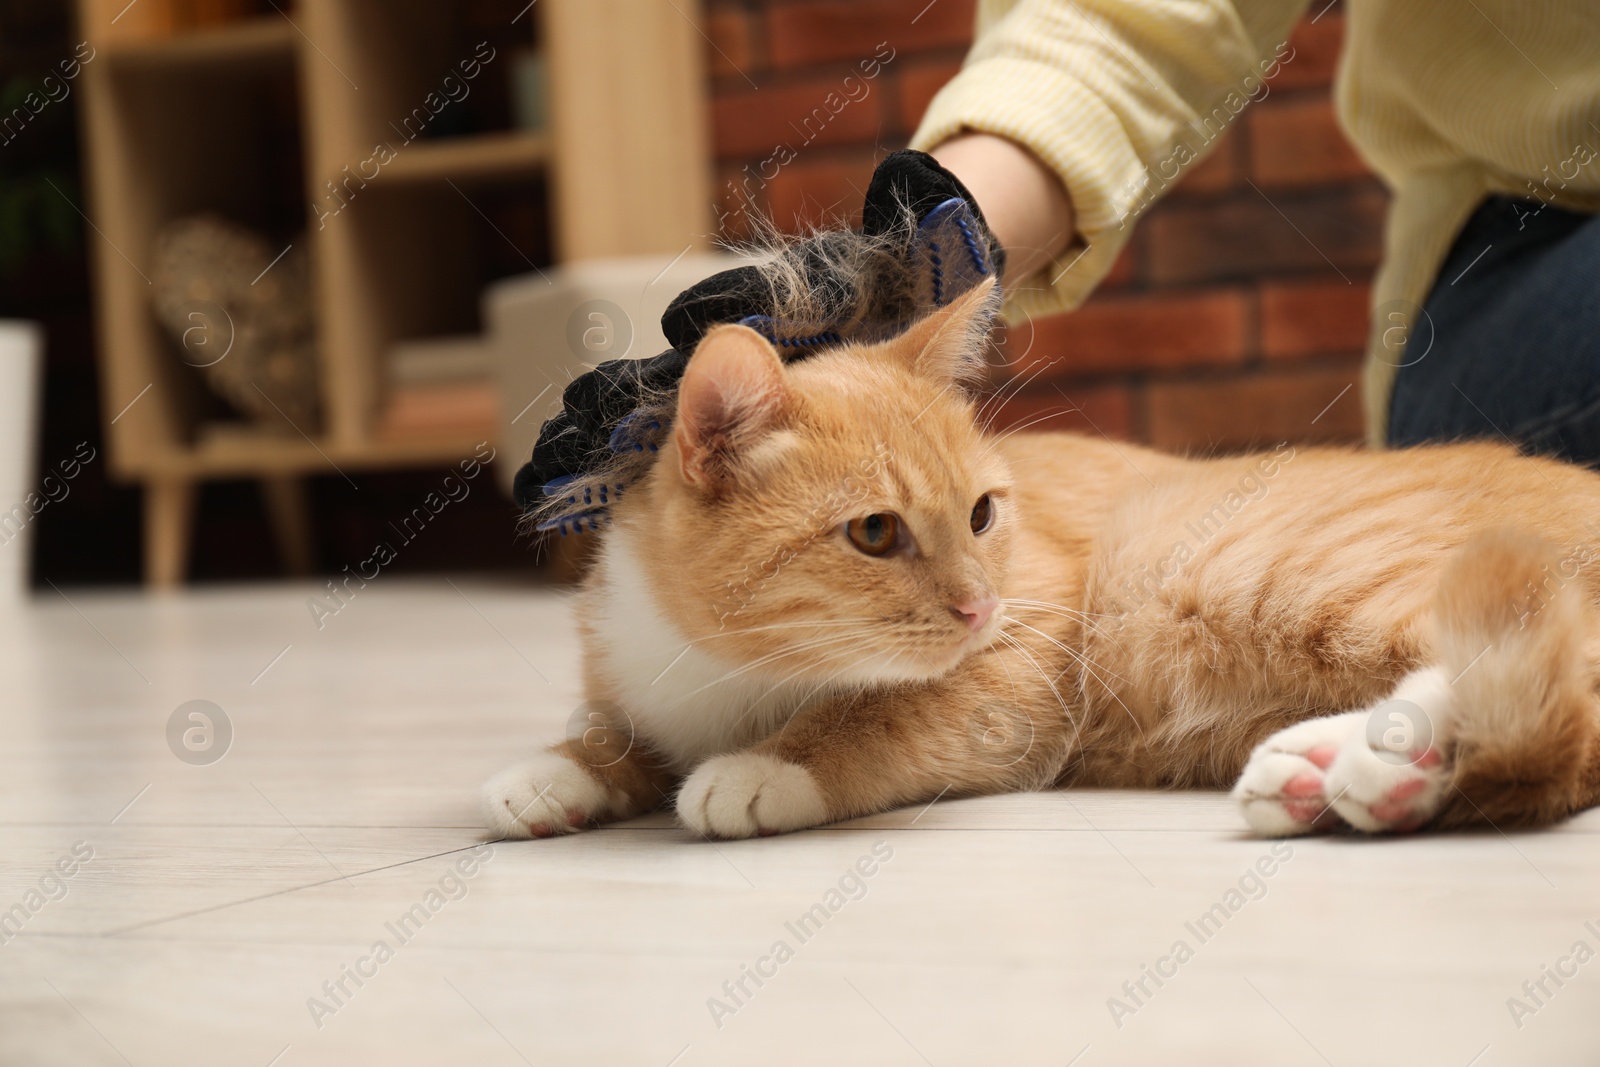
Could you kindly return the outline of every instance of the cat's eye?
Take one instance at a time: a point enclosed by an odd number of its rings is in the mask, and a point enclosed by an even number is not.
[[[980,534],[989,528],[993,520],[993,504],[989,494],[983,494],[975,504],[970,514],[970,527],[974,535]]]
[[[845,529],[846,537],[860,551],[871,556],[882,556],[894,548],[899,540],[900,519],[892,513],[875,513],[859,518],[848,520]]]

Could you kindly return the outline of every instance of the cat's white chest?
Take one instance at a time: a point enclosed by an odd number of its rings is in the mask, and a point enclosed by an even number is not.
[[[599,581],[590,598],[588,618],[601,671],[612,684],[638,738],[679,773],[686,773],[710,755],[737,750],[773,733],[816,691],[815,683],[775,682],[767,673],[715,655],[715,637],[692,644],[672,621],[670,607],[656,603],[625,527],[614,527],[598,559]]]

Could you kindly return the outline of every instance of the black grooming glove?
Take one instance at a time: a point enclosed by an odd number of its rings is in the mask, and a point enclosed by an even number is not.
[[[909,149],[893,152],[878,164],[864,199],[862,233],[875,238],[906,227],[907,214],[921,224],[933,210],[952,199],[964,200],[978,228],[997,277],[1003,270],[1003,252],[990,233],[979,206],[961,181],[926,153]],[[684,291],[669,307],[662,319],[662,329],[669,342],[680,352],[690,353],[710,326],[757,316],[771,316],[770,291],[755,266],[742,266],[718,273]],[[850,303],[853,286],[829,275],[827,259],[820,254],[805,257],[813,291],[834,294],[836,318],[847,321],[864,317]]]
[[[538,527],[565,532],[595,527],[614,497],[644,468],[664,437],[671,417],[670,398],[696,345],[713,325],[740,322],[763,333],[788,360],[846,341],[879,341],[903,331],[918,316],[952,301],[989,274],[999,274],[1003,256],[969,192],[959,180],[925,153],[906,149],[888,155],[877,167],[864,199],[862,235],[890,239],[896,263],[881,293],[858,278],[840,277],[830,245],[851,239],[846,232],[823,232],[802,240],[790,253],[809,293],[807,322],[778,319],[771,289],[757,266],[742,266],[716,274],[678,295],[662,318],[662,330],[673,347],[655,358],[610,361],[575,379],[563,393],[563,410],[543,426],[531,459],[516,475],[514,493],[518,505],[528,511],[553,497],[559,498]]]

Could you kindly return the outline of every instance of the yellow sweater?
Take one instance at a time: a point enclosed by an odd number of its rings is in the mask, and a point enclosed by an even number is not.
[[[1385,258],[1375,281],[1365,383],[1369,439],[1382,445],[1394,370],[1405,361],[1404,340],[1461,225],[1485,195],[1503,192],[1578,211],[1600,211],[1600,0],[1346,0],[1346,38],[1335,87],[1338,120],[1361,155],[1394,192],[1385,234]],[[1287,39],[1307,0],[980,0],[977,39],[960,74],[936,95],[912,144],[926,150],[964,129],[993,133],[1026,145],[1060,176],[1073,201],[1078,230],[1075,243],[1027,289],[1012,289],[1010,309],[1044,315],[1077,307],[1108,272],[1131,230],[1130,221],[1210,148],[1247,103],[1270,91],[1270,78],[1294,57]]]

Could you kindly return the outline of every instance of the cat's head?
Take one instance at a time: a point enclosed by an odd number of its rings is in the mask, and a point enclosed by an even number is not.
[[[863,684],[935,678],[995,639],[1000,614],[997,603],[1015,523],[1008,470],[979,425],[969,388],[983,371],[982,355],[997,298],[992,280],[887,343],[841,346],[786,365],[760,333],[737,325],[717,326],[701,341],[682,379],[672,437],[651,474],[636,539],[660,603],[703,652],[771,677]]]

